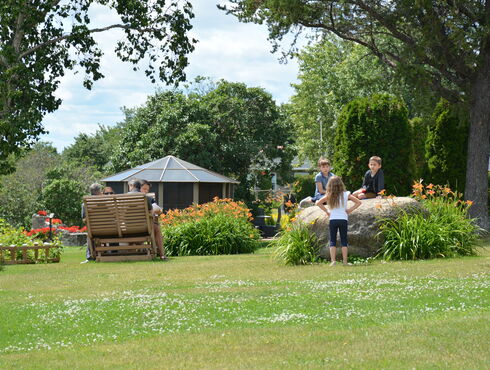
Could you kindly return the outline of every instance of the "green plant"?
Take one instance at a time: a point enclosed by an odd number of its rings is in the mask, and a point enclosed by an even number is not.
[[[310,229],[309,225],[301,222],[294,222],[283,231],[280,232],[277,239],[272,242],[273,246],[276,247],[275,256],[278,259],[289,265],[295,265],[306,264],[315,262],[319,259],[320,245],[316,234]]]
[[[425,158],[427,165],[427,174],[423,177],[434,183],[443,184],[447,184],[458,191],[464,192],[466,175],[466,166],[469,116],[467,111],[442,99],[435,108],[432,119],[435,123],[429,127],[428,133],[425,144]]]
[[[380,234],[385,239],[378,256],[386,260],[397,259],[411,260],[472,255],[476,254],[476,244],[479,229],[473,220],[469,219],[467,212],[471,205],[471,201],[463,202],[461,194],[452,192],[450,188],[431,184],[425,186],[420,182],[414,184],[413,196],[424,204],[426,210],[408,214],[402,210],[396,219],[381,219]]]
[[[315,192],[315,188],[314,175],[301,175],[296,177],[295,176],[295,180],[293,184],[293,192],[296,196],[296,200],[299,201],[309,196],[313,196]]]
[[[251,217],[250,212],[242,202],[234,202],[229,199],[221,199],[215,198],[213,202],[200,205],[194,205],[184,210],[171,210],[161,217],[162,232],[166,250],[169,255],[206,255],[248,253],[255,251],[259,246],[259,233],[249,221]]]
[[[232,218],[224,214],[217,214],[195,220],[189,220],[183,223],[168,227],[161,228],[167,254],[173,256],[200,255],[236,254],[241,253],[253,253],[258,247],[259,233],[249,222],[242,219]]]
[[[26,231],[22,227],[16,228],[11,226],[4,220],[0,218],[0,244],[6,246],[34,246],[34,244],[43,244],[47,239],[47,233],[39,231],[39,232],[32,234]],[[49,258],[59,258],[63,251],[63,246],[61,242],[61,236],[54,232],[53,235],[53,239],[51,243],[56,247],[49,250]],[[35,259],[35,252],[31,250],[26,251],[27,259],[34,261]],[[16,257],[19,259],[23,257],[23,252],[18,249]],[[6,259],[10,257],[10,251],[4,251]]]
[[[383,161],[383,169],[386,181],[386,189],[389,194],[410,194],[410,186],[412,178],[410,162],[412,151],[410,127],[408,121],[408,113],[405,103],[398,98],[383,93],[366,98],[359,98],[352,101],[344,107],[339,117],[335,138],[334,173],[342,178],[348,189],[358,189],[362,182],[362,175],[367,171],[369,158],[374,155],[380,156]]]

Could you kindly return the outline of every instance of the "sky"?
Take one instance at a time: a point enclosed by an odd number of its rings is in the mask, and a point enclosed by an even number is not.
[[[286,102],[293,93],[291,83],[295,83],[298,69],[296,61],[291,59],[286,65],[279,62],[280,53],[271,54],[272,45],[267,39],[267,26],[241,23],[235,18],[216,8],[216,4],[220,0],[192,0],[195,16],[191,22],[193,26],[191,35],[199,40],[193,53],[189,55],[190,63],[186,70],[187,78],[190,82],[197,76],[209,77],[216,81],[223,79],[233,82],[242,82],[251,87],[261,87],[271,94],[278,104]],[[95,38],[104,53],[101,63],[101,71],[106,77],[95,82],[91,90],[85,89],[82,84],[84,73],[68,72],[62,79],[56,94],[63,102],[58,110],[45,116],[43,124],[49,133],[41,136],[41,140],[51,142],[60,152],[66,147],[74,143],[74,138],[81,133],[94,134],[100,125],[112,126],[123,120],[122,107],[133,108],[144,104],[148,96],[154,93],[157,88],[165,88],[163,84],[152,84],[144,73],[145,64],[141,64],[141,71],[133,71],[131,64],[121,62],[113,52],[116,42],[123,35],[117,29],[109,32],[97,34]],[[117,16],[98,5],[90,9],[90,13],[94,26],[106,25],[118,21]]]

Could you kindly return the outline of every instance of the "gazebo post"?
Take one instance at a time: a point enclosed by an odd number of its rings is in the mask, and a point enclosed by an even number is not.
[[[194,182],[193,185],[193,203],[198,204],[199,204],[199,182]]]

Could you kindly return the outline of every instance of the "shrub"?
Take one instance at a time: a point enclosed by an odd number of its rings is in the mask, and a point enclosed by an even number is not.
[[[425,146],[425,154],[427,165],[427,172],[428,180],[435,183],[443,184],[447,184],[460,192],[464,192],[465,183],[468,133],[468,113],[461,109],[442,99],[437,105],[433,114],[433,119],[435,123],[429,128]]]
[[[423,178],[425,175],[424,171],[426,170],[425,153],[425,144],[427,139],[428,129],[430,124],[430,120],[425,119],[417,117],[409,121],[410,125],[412,141],[412,147],[413,177],[416,179]]]
[[[293,191],[296,196],[297,203],[298,202],[305,198],[309,196],[313,196],[315,192],[315,188],[314,175],[302,175],[295,177],[295,180],[293,184]]]
[[[272,246],[276,247],[275,257],[288,265],[294,265],[307,264],[315,262],[319,259],[320,245],[316,235],[307,224],[300,222],[293,222],[289,227],[279,233],[277,239],[272,241]]]
[[[413,196],[424,204],[428,212],[408,213],[402,211],[396,219],[385,219],[381,220],[380,232],[383,236],[385,241],[378,255],[386,260],[395,259],[411,260],[472,255],[476,253],[475,249],[478,228],[472,219],[468,219],[467,211],[471,205],[471,201],[463,202],[461,193],[452,192],[450,188],[431,184],[425,186],[420,182],[413,184]]]
[[[334,170],[335,174],[342,177],[347,189],[357,189],[361,186],[364,173],[368,170],[368,161],[371,156],[376,155],[382,157],[387,192],[403,195],[409,193],[412,179],[411,168],[411,131],[409,126],[407,109],[403,101],[393,96],[383,94],[365,98],[355,99],[344,107],[338,119],[335,141]]]
[[[251,216],[249,211],[242,202],[234,202],[228,199],[216,199],[212,202],[200,205],[194,205],[184,210],[172,210],[161,216],[162,233],[167,254],[180,256],[191,255],[206,255],[251,253],[259,247],[260,234],[249,221]]]

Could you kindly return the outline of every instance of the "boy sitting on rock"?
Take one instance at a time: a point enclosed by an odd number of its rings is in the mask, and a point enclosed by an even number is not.
[[[351,194],[359,199],[380,198],[382,193],[385,188],[385,186],[383,170],[381,169],[382,165],[382,159],[378,156],[372,156],[369,160],[369,170],[365,173],[363,182],[362,187],[353,193]]]

